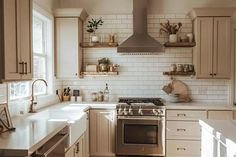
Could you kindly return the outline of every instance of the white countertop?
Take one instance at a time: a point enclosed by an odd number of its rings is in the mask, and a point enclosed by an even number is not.
[[[16,129],[15,131],[7,132],[0,134],[0,156],[4,154],[8,154],[9,153],[14,152],[19,155],[20,153],[21,155],[19,156],[27,156],[33,152],[38,148],[43,145],[46,141],[54,136],[58,132],[68,125],[67,124],[66,122],[52,122],[48,121],[45,119],[27,119],[24,117],[17,117],[19,118],[13,120],[14,126]]]
[[[217,103],[211,102],[213,103],[205,102],[197,102],[181,103],[172,103],[166,102],[165,104],[165,108],[168,109],[187,109],[191,110],[191,109],[195,110],[193,109],[206,110],[236,110],[236,106],[232,105],[230,105],[227,103]]]
[[[31,153],[37,149],[48,140],[52,137],[58,132],[66,126],[68,126],[72,123],[82,118],[85,114],[84,112],[90,109],[115,109],[118,102],[87,102],[77,103],[67,102],[53,105],[46,108],[42,110],[38,113],[22,117],[16,117],[13,119],[14,127],[16,127],[16,131],[11,132],[7,132],[0,135],[0,154],[7,150],[20,151],[17,153],[21,153],[27,155]],[[236,106],[228,105],[225,103],[204,103],[200,102],[182,103],[170,103],[166,102],[164,107],[167,109],[190,109],[219,110],[236,110]]]
[[[199,122],[201,126],[218,139],[222,141],[222,142],[226,144],[230,142],[231,143],[232,141],[235,145],[236,143],[236,121],[234,120],[200,120]]]

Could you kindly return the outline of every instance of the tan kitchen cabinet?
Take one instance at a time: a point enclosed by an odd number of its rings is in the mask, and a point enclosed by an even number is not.
[[[0,16],[0,29],[2,30],[0,36],[0,77],[0,82],[7,81],[13,81],[28,80],[32,79],[33,75],[32,62],[32,42],[31,44],[32,36],[32,0],[4,0],[0,2],[0,6],[2,13]]]
[[[196,73],[196,78],[208,78],[225,79],[230,78],[230,22],[230,17],[197,17],[194,21],[194,31],[196,43],[196,47],[194,49],[194,62]]]
[[[65,157],[85,157],[85,151],[84,153],[85,147],[85,135],[83,134],[74,145],[69,148],[69,151],[68,149],[65,155]]]
[[[90,156],[115,156],[115,115],[116,111],[114,110],[90,110]]]
[[[87,13],[82,9],[57,9],[54,14],[55,16],[55,69],[55,76],[58,78],[78,78],[80,75],[82,68],[82,48],[80,47],[80,43],[82,43],[83,37],[83,22],[87,16]]]
[[[213,120],[233,120],[233,111],[231,110],[216,110],[218,111],[209,110],[208,113],[208,119]]]

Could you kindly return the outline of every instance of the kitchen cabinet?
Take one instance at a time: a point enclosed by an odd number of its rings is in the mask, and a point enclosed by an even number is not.
[[[32,55],[32,0],[2,0],[0,3],[1,12],[0,17],[0,29],[2,30],[0,36],[0,68],[0,82],[7,81],[31,80],[33,76]]]
[[[208,119],[213,120],[233,120],[233,111],[231,110],[227,110],[213,111],[209,110],[208,113]]]
[[[187,156],[200,157],[201,155],[201,131],[199,123],[198,124],[199,119],[206,119],[207,117],[207,111],[203,110],[167,110],[166,121],[167,126],[166,129],[166,157],[189,157]]]
[[[55,66],[55,73],[56,71],[55,76],[58,78],[77,78],[79,77],[82,70],[82,49],[79,44],[83,42],[83,22],[87,16],[87,13],[82,9],[74,10],[76,9],[57,9],[55,12]]]
[[[231,64],[230,63],[231,59],[230,44],[230,17],[197,17],[194,21],[194,31],[196,43],[193,54],[193,62],[195,66],[196,73],[196,77],[200,79],[212,78],[217,79],[230,79],[230,68]]]
[[[65,155],[65,157],[85,157],[85,134],[84,134],[77,140],[79,141],[76,141],[74,145],[69,148],[69,151],[68,149]]]
[[[116,110],[90,110],[90,156],[115,156],[115,130],[116,114],[115,116]]]

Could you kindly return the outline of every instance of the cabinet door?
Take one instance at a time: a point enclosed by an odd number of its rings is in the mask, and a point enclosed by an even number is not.
[[[65,157],[75,157],[75,150],[73,145],[65,154]]]
[[[75,144],[74,147],[75,151],[74,155],[76,156],[74,157],[84,157],[84,136],[83,134]]]
[[[20,54],[20,62],[22,62],[24,67],[23,66],[24,74],[22,75],[22,79],[27,80],[28,80],[32,79],[33,75],[32,64],[32,48],[31,44],[32,34],[32,9],[31,4],[32,6],[31,0],[16,0],[17,6],[17,46],[18,54]]]
[[[208,111],[208,119],[219,120],[233,120],[233,111]]]
[[[114,156],[115,154],[115,110],[91,110],[90,113],[90,156]]]
[[[56,74],[57,78],[77,78],[79,75],[79,68],[80,70],[79,63],[80,56],[79,53],[80,53],[79,48],[79,29],[83,29],[78,27],[80,22],[78,18],[57,18],[55,19],[56,25],[56,35],[55,33],[56,39]]]
[[[230,78],[230,65],[231,67],[230,61],[231,59],[230,54],[231,56],[230,49],[230,43],[231,45],[230,36],[230,18],[228,17],[219,17],[215,18],[214,16],[214,51],[213,58],[214,56],[213,64],[213,68],[214,78]]]
[[[195,21],[195,30],[196,42],[197,44],[194,51],[194,56],[195,62],[194,60],[196,71],[196,77],[199,78],[212,78],[213,60],[212,55],[213,57],[213,18],[203,17],[205,18],[197,18]]]
[[[4,33],[3,37],[1,34],[1,38],[3,38],[4,42],[4,44],[3,42],[4,47],[1,53],[1,57],[4,57],[3,62],[0,64],[3,64],[4,69],[3,73],[3,79],[6,80],[19,80],[21,79],[21,75],[20,74],[22,71],[23,65],[19,63],[20,57],[19,53],[18,55],[17,46],[18,48],[16,39],[17,37],[16,33],[17,31],[16,23],[17,25],[16,8],[17,8],[15,0],[4,0],[3,3],[4,12],[3,19]]]

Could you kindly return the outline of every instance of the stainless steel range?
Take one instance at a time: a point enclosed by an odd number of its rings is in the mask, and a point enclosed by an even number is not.
[[[163,107],[164,105],[159,98],[120,98],[117,107],[117,117],[116,140],[116,155],[119,156],[141,155],[142,156],[165,156],[165,111]]]

